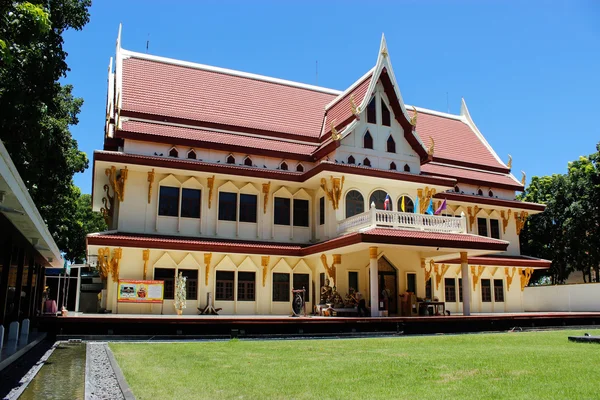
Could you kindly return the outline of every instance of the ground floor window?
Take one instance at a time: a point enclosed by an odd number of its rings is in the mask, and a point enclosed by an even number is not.
[[[349,271],[348,274],[348,287],[353,289],[357,292],[359,291],[358,272],[356,271]]]
[[[185,270],[183,269],[178,271],[182,273],[182,276],[187,278],[186,281],[186,300],[197,300],[198,294],[198,270]]]
[[[290,302],[290,278],[289,273],[273,273],[273,302]]]
[[[407,292],[410,292],[416,295],[416,274],[414,273],[408,273],[407,276]]]
[[[482,279],[481,282],[481,294],[482,302],[490,302],[492,301],[491,292],[491,284],[490,279]]]
[[[216,274],[215,300],[230,301],[234,301],[234,286],[235,272],[231,271],[217,271]]]
[[[504,302],[504,298],[503,281],[502,279],[495,279],[494,282],[494,298],[495,302]]]
[[[155,268],[154,273],[154,280],[164,281],[164,291],[163,298],[166,300],[170,300],[174,299],[174,289],[175,273],[175,269],[163,268]]]
[[[430,279],[426,281],[426,299],[432,299],[432,284],[431,277]]]
[[[238,301],[255,301],[255,280],[256,282],[255,272],[238,272]]]
[[[456,280],[453,278],[445,278],[445,301],[448,302],[456,302]]]
[[[309,276],[309,274],[295,273],[293,275],[293,289],[296,290],[300,290],[304,289],[306,290],[305,295],[305,300],[306,302],[310,301],[309,292],[310,294],[309,285],[310,281]]]

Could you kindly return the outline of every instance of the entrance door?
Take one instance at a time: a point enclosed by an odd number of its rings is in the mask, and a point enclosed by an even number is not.
[[[398,295],[397,290],[398,286],[397,275],[397,270],[385,257],[381,257],[378,261],[378,274],[379,294],[380,302],[384,300],[383,292],[386,288],[389,295],[388,300],[388,310],[389,314],[397,314],[398,310]]]

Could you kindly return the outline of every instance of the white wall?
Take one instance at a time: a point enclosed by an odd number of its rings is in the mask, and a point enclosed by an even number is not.
[[[526,287],[524,291],[523,301],[524,311],[537,312],[548,312],[557,311],[569,312],[600,311],[600,283],[592,283],[588,284],[582,284]]]

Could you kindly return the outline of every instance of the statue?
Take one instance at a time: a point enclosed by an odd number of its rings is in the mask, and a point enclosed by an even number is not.
[[[320,296],[320,303],[318,304],[325,304],[331,302],[332,293],[332,289],[329,285],[330,283],[329,279],[325,279],[325,284],[321,287]]]
[[[333,303],[334,308],[343,308],[344,306],[344,302],[342,297],[337,291],[335,286],[334,285],[331,297],[330,303]]]

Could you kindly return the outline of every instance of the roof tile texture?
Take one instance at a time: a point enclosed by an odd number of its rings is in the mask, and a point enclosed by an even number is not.
[[[433,163],[429,163],[421,166],[421,170],[423,174],[441,176],[453,177],[460,181],[461,179],[476,180],[492,184],[508,185],[513,186],[516,191],[522,186],[518,182],[508,174],[481,171]]]

